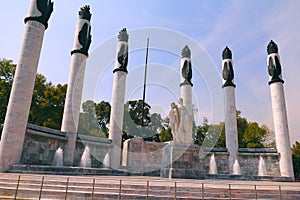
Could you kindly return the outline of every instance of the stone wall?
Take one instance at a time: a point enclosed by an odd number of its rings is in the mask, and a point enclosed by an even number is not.
[[[168,143],[149,142],[145,142],[140,138],[135,138],[127,140],[124,144],[123,161],[123,166],[130,170],[135,169],[139,169],[139,171],[148,172],[158,170],[163,167],[163,152]],[[238,161],[243,175],[248,175],[253,176],[258,175],[259,160],[261,155],[264,159],[268,177],[269,176],[280,176],[279,159],[279,155],[276,149],[239,149],[238,156]],[[214,154],[217,166],[218,174],[229,174],[229,159],[228,161],[229,154],[226,148],[216,148],[208,149],[202,148],[202,152],[200,156],[204,156],[204,164],[203,169],[206,174],[209,172],[209,168],[211,156]]]
[[[67,138],[66,133],[60,131],[38,126],[29,124],[27,126],[22,156],[20,164],[33,165],[52,165],[53,160],[56,150],[60,147],[64,149]],[[112,146],[112,142],[110,140],[102,138],[97,138],[89,136],[80,135],[77,139],[75,154],[74,159],[74,166],[79,166],[82,154],[87,145],[90,149],[91,157],[91,161],[92,167],[103,167],[102,163],[104,158],[106,154]]]

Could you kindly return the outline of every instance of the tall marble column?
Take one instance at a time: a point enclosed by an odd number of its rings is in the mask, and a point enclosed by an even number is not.
[[[276,44],[271,40],[267,48],[268,55],[267,59],[270,89],[271,93],[271,98],[273,114],[274,125],[276,144],[277,149],[280,154],[280,162],[279,160],[281,176],[294,178],[291,150],[290,147],[290,142],[288,125],[287,116],[286,105],[285,101],[283,83],[285,82],[282,80],[280,58],[278,52],[278,48]]]
[[[71,64],[65,103],[62,124],[61,131],[66,132],[68,136],[68,140],[65,147],[64,154],[64,165],[73,165],[73,160],[75,151],[77,134],[82,94],[84,78],[86,62],[88,56],[88,52],[91,42],[91,27],[90,23],[91,15],[89,6],[85,6],[80,9],[79,14],[79,20],[78,20],[75,34],[73,50],[71,53]]]
[[[191,55],[191,51],[187,45],[182,49],[181,56],[182,56],[181,61],[181,74],[180,93],[181,99],[179,99],[179,108],[181,104],[180,100],[181,101],[183,101],[183,105],[186,109],[187,115],[184,117],[186,118],[185,122],[181,123],[180,126],[184,125],[183,130],[182,138],[181,139],[181,143],[190,144],[192,143],[192,120],[193,116],[192,103],[192,86],[193,88],[192,79],[192,72]],[[178,128],[181,129],[181,127]],[[189,118],[191,119],[186,119]]]
[[[105,164],[115,169],[119,168],[121,160],[121,154],[122,132],[123,126],[124,106],[126,82],[128,58],[128,35],[125,28],[119,32],[118,39],[119,40],[117,44],[116,51],[115,69],[113,71],[114,75],[112,96],[111,107],[110,123],[109,132],[109,139],[113,140],[114,147],[110,155],[110,163]]]
[[[234,73],[232,61],[232,54],[229,48],[227,47],[223,50],[222,57],[223,58],[222,62],[223,88],[224,92],[225,120],[225,126],[226,146],[227,150],[228,148],[229,156],[229,169],[231,174],[233,171],[233,167],[234,163],[237,158],[238,146],[238,136],[236,116],[236,112],[235,89],[235,85],[233,82],[234,77]]]
[[[48,26],[48,21],[53,10],[53,2],[46,0],[31,0],[28,15],[25,19],[25,28],[17,66],[11,92],[4,124],[0,146],[0,171],[5,171],[9,170],[10,165],[19,163],[21,158],[26,129],[31,103],[34,86],[41,49],[43,41],[44,33]]]

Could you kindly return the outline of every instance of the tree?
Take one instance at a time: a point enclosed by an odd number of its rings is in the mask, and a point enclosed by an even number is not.
[[[101,101],[100,103],[96,104],[96,112],[97,120],[99,124],[101,130],[105,133],[106,137],[108,137],[108,133],[109,131],[108,127],[110,122],[110,117],[111,107],[109,102]]]
[[[28,122],[39,125],[39,126],[43,126],[56,129],[60,129],[63,114],[65,98],[66,96],[67,84],[63,85],[59,84],[55,86],[50,82],[47,82],[46,77],[41,74],[37,74],[36,77],[33,93],[31,105]]]
[[[262,148],[264,147],[262,143],[263,138],[266,134],[266,130],[265,130],[260,127],[259,127],[258,123],[254,122],[250,122],[247,127],[244,133],[244,139],[246,143],[246,148]]]
[[[94,101],[90,100],[88,100],[83,103],[82,104],[82,108],[83,112],[80,113],[78,129],[78,134],[83,135],[90,135],[96,137],[106,138],[107,136],[107,132],[104,132],[101,128],[101,127],[100,123],[98,119],[101,118],[102,114],[98,109],[98,113],[97,111],[97,105]],[[102,104],[101,101],[99,104],[103,105]]]
[[[159,134],[159,140],[162,142],[172,141],[173,139],[172,133],[171,132],[171,128],[167,128],[166,130],[161,130]]]
[[[15,73],[16,65],[12,63],[12,60],[0,59],[0,124],[4,123],[7,107],[9,99],[10,93],[12,87],[13,79]]]
[[[293,164],[295,180],[300,180],[300,142],[296,141],[291,150],[292,152]]]

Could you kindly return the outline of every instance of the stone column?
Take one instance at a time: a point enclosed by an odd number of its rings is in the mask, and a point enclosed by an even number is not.
[[[0,144],[0,171],[8,171],[11,164],[19,164],[21,158],[26,129],[31,103],[34,86],[41,49],[45,30],[48,26],[48,21],[53,10],[53,2],[46,0],[31,0],[28,16],[25,19],[25,28],[20,53],[9,101]]]
[[[179,108],[180,106],[180,101],[184,100],[183,101],[183,106],[186,108],[187,114],[186,118],[191,118],[182,123],[186,126],[183,128],[184,133],[180,133],[178,134],[183,134],[183,137],[181,137],[181,142],[185,144],[191,144],[193,140],[192,139],[192,125],[193,121],[192,98],[192,89],[193,85],[191,81],[192,79],[192,72],[191,55],[191,51],[187,45],[182,49],[181,57],[182,55],[181,62],[181,74],[180,93],[181,99],[179,99]]]
[[[64,152],[64,165],[73,165],[73,160],[75,151],[77,134],[82,94],[84,78],[86,62],[88,56],[88,52],[91,42],[91,27],[90,23],[91,15],[89,6],[85,6],[80,9],[79,14],[79,19],[77,25],[75,34],[73,50],[71,53],[71,64],[65,103],[62,124],[61,131],[66,132],[68,136],[68,140],[65,147]]]
[[[222,62],[223,84],[224,95],[225,117],[225,129],[226,143],[226,147],[229,153],[229,170],[231,174],[233,171],[233,167],[234,163],[237,158],[238,146],[238,136],[236,116],[236,112],[235,91],[235,85],[233,82],[234,77],[234,73],[232,61],[232,54],[229,48],[227,47],[223,50],[222,56],[223,60]]]
[[[272,109],[273,111],[274,128],[276,141],[276,145],[277,149],[280,154],[280,160],[279,160],[281,176],[288,177],[294,179],[294,175],[293,168],[290,142],[288,125],[287,116],[286,105],[285,101],[283,83],[285,82],[282,80],[280,58],[278,52],[278,48],[276,44],[271,40],[267,47],[268,56],[267,60],[269,77],[269,82],[271,94]]]
[[[115,69],[113,70],[114,76],[112,96],[111,107],[110,123],[109,132],[109,137],[113,142],[114,146],[112,151],[110,155],[110,163],[104,163],[117,170],[120,166],[121,158],[121,154],[122,132],[123,128],[124,106],[125,94],[126,78],[128,71],[127,72],[128,56],[128,35],[125,28],[119,32],[118,38],[119,40],[117,44],[116,51]]]

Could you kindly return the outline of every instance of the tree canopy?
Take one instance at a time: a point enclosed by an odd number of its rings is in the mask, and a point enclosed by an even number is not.
[[[37,74],[36,77],[32,99],[28,122],[31,123],[56,129],[60,129],[66,92],[67,84],[63,85],[59,84],[55,86],[51,82],[47,82],[46,77],[41,74]],[[4,123],[6,112],[13,81],[16,65],[10,60],[1,59],[0,62],[0,119],[0,123]]]

